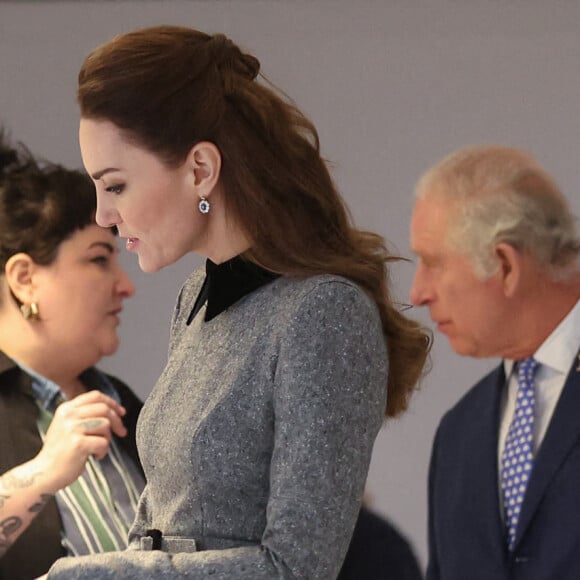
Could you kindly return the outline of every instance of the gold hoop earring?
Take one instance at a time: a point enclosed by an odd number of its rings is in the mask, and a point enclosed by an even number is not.
[[[39,310],[38,306],[36,302],[32,302],[29,304],[20,304],[20,310],[25,320],[39,320]]]

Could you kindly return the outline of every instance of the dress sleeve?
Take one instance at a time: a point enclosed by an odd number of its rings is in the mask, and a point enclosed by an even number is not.
[[[61,560],[50,570],[49,579],[134,579],[148,577],[159,579],[266,580],[296,579],[331,580],[336,578],[347,550],[357,517],[375,438],[382,423],[386,404],[387,362],[386,348],[376,307],[362,291],[350,283],[333,280],[319,283],[296,302],[296,307],[280,324],[279,355],[274,378],[273,402],[275,419],[274,445],[270,465],[270,494],[267,507],[266,524],[260,545],[187,553],[170,554],[159,551],[129,551]]]

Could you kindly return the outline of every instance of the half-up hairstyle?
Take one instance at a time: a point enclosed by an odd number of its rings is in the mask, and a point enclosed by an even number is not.
[[[312,123],[279,91],[260,75],[260,62],[221,34],[210,35],[184,27],[160,26],[133,31],[117,37],[92,52],[86,59],[79,74],[78,100],[83,118],[110,121],[123,131],[127,139],[155,154],[169,166],[178,166],[184,161],[192,146],[201,141],[210,141],[218,147],[222,156],[221,181],[228,213],[252,240],[251,248],[244,257],[274,272],[290,276],[325,274],[341,275],[359,284],[372,298],[378,307],[388,348],[390,364],[387,415],[394,416],[405,410],[426,363],[431,336],[417,323],[402,315],[390,296],[387,263],[399,259],[389,253],[381,236],[356,229],[320,154],[318,134]]]

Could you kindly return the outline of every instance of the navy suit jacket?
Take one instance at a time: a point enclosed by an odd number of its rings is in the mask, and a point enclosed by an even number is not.
[[[522,507],[514,551],[507,553],[506,535],[501,516],[498,481],[498,442],[500,398],[506,379],[502,364],[476,384],[458,404],[445,415],[440,424],[433,447],[429,478],[429,553],[428,580],[580,580],[580,372],[577,359],[570,370],[553,416],[537,455]]]

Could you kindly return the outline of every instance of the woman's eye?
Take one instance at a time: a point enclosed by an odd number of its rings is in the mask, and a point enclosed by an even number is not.
[[[108,265],[109,260],[109,256],[98,256],[92,259],[91,258],[91,262],[95,263],[101,266],[105,266]]]
[[[105,188],[105,192],[106,191],[110,193],[119,194],[123,191],[125,186],[122,184],[115,184]]]

